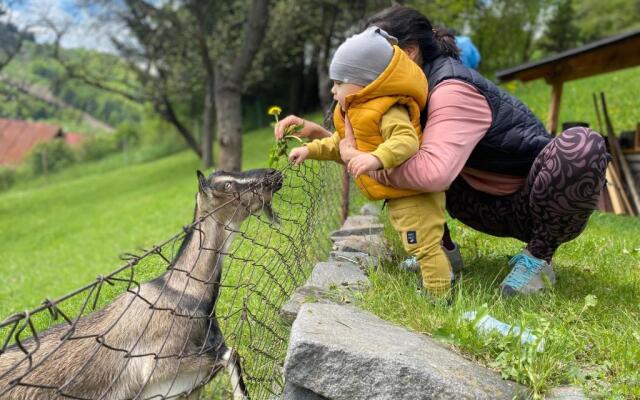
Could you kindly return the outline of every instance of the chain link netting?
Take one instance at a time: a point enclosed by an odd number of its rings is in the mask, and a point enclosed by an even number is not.
[[[265,178],[223,199],[216,197],[212,210],[199,203],[192,223],[170,239],[138,254],[124,254],[125,264],[110,274],[98,277],[94,282],[56,300],[47,300],[35,310],[15,314],[0,322],[0,399],[70,399],[188,398],[231,398],[247,395],[254,399],[269,399],[280,394],[283,387],[282,372],[290,328],[278,318],[280,309],[296,288],[304,283],[316,261],[325,258],[331,246],[329,234],[340,225],[342,168],[333,163],[307,162],[299,168],[281,164],[277,187]],[[265,197],[270,197],[275,217],[271,215]],[[234,183],[245,183],[250,179],[240,176]]]

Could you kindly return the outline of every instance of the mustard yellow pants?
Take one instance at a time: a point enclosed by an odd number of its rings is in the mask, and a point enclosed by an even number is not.
[[[445,195],[442,191],[437,193],[425,193],[397,199],[389,199],[387,203],[391,222],[394,228],[400,235],[405,250],[416,258],[420,266],[423,284],[429,293],[438,297],[444,296],[451,290],[451,265],[440,244],[443,233],[445,220]]]

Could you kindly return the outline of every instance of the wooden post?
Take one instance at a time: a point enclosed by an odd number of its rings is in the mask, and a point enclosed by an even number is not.
[[[559,115],[560,103],[562,94],[563,82],[561,81],[551,81],[552,88],[550,108],[549,113],[548,130],[552,135],[556,135],[557,131],[558,119]]]
[[[350,176],[345,165],[343,168],[342,195],[341,204],[341,216],[342,220],[341,223],[345,222],[348,216],[349,210],[349,202],[350,180]]]
[[[635,208],[633,211],[632,215],[638,215],[640,212],[640,196],[636,188],[634,179],[627,161],[621,150],[618,140],[616,137],[609,115],[606,101],[604,93],[600,92],[604,120],[606,125],[608,138],[610,146],[610,150],[613,158],[618,158],[621,168],[621,173],[625,179]]]

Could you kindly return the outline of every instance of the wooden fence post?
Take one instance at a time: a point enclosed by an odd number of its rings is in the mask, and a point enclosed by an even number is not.
[[[349,211],[349,203],[350,181],[350,177],[348,172],[346,166],[343,166],[342,192],[341,210],[341,214],[342,224],[346,221]]]

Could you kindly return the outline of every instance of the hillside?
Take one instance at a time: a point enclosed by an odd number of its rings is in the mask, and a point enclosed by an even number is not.
[[[114,94],[109,93],[80,82],[68,79],[63,68],[51,56],[52,47],[26,41],[21,52],[0,74],[0,87],[6,100],[0,103],[0,117],[54,122],[61,125],[68,130],[84,132],[89,132],[109,130],[123,122],[137,122],[142,118],[143,106]],[[60,50],[66,58],[81,57],[90,63],[113,66],[113,78],[117,78],[125,68],[117,57],[89,50]]]

